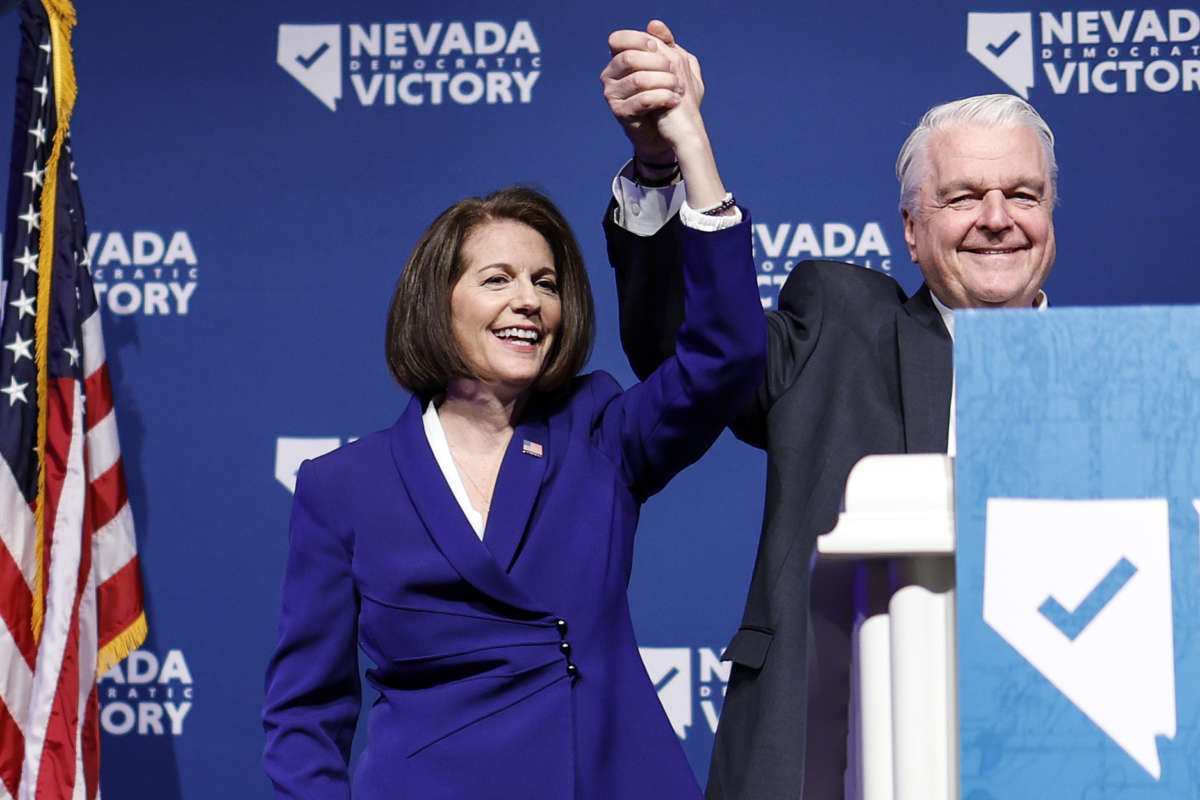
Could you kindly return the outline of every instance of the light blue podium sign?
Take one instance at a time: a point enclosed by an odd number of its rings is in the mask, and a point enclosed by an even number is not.
[[[1200,307],[965,312],[956,314],[958,621],[962,800],[1200,798],[1200,455]]]

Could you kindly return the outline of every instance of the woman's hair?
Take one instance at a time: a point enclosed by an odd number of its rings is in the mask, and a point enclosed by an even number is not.
[[[562,309],[561,325],[536,387],[543,390],[556,389],[578,373],[588,358],[594,336],[594,311],[589,279],[579,246],[565,218],[547,197],[527,187],[512,186],[482,197],[465,198],[442,212],[424,233],[412,251],[396,285],[387,320],[385,350],[389,369],[400,386],[421,397],[431,397],[442,392],[454,377],[472,377],[472,371],[455,336],[451,316],[451,292],[467,267],[463,260],[463,245],[474,228],[495,220],[515,220],[541,233],[553,254]]]

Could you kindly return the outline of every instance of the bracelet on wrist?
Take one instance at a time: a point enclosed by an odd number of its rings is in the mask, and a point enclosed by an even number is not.
[[[677,160],[665,163],[649,162],[640,159],[635,155],[633,159],[633,176],[635,183],[648,188],[664,188],[674,183],[680,174],[680,168]],[[657,177],[649,177],[644,174],[641,167],[645,167],[652,170],[661,171],[666,171],[665,175]]]
[[[705,208],[698,208],[692,209],[696,212],[706,216],[722,216],[724,212],[732,208],[737,204],[732,193],[727,192],[723,200],[716,204]]]
[[[669,162],[653,162],[642,159],[635,155],[634,158],[635,162],[652,169],[661,170],[675,169],[679,167],[677,159]]]

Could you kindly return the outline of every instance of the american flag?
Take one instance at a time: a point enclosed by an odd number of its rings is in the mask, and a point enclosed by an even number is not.
[[[98,798],[99,733],[97,677],[145,640],[146,628],[132,519],[127,498],[97,302],[89,270],[83,214],[68,133],[76,87],[69,43],[75,13],[68,0],[23,0],[20,11],[22,35],[3,265],[4,293],[0,316],[0,616],[0,799]]]

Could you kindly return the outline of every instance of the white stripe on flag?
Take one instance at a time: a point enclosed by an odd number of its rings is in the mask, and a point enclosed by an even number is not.
[[[76,754],[74,794],[73,800],[86,800],[86,783],[84,771],[84,747],[82,735],[85,727],[84,721],[87,711],[87,701],[95,681],[98,657],[98,638],[96,604],[96,579],[94,569],[89,576],[80,603],[78,618],[79,631],[78,644],[79,679],[77,704],[78,723],[75,728]]]
[[[18,797],[22,800],[37,800],[36,791],[51,712],[59,685],[66,644],[70,633],[73,607],[77,589],[82,548],[82,511],[84,507],[86,483],[83,473],[83,423],[80,384],[73,381],[73,414],[66,466],[58,507],[51,534],[50,567],[43,628],[33,680],[30,720],[26,729],[25,754]]]
[[[36,572],[36,522],[33,512],[25,502],[16,481],[7,463],[0,458],[0,539],[24,577],[27,588],[32,594]]]
[[[99,308],[82,322],[82,341],[81,345],[83,360],[83,373],[85,378],[90,376],[105,362],[105,352],[99,311]]]
[[[110,522],[97,531],[93,540],[93,572],[98,586],[104,583],[136,556],[136,542],[134,534],[132,512],[127,501]]]
[[[88,473],[89,478],[93,480],[104,474],[120,457],[119,441],[116,424],[116,415],[111,409],[108,414],[94,425],[87,433]]]
[[[33,675],[13,638],[7,625],[0,623],[0,664],[5,664],[5,669],[0,672],[0,699],[8,709],[10,715],[18,727],[24,734],[29,699],[33,680]]]

